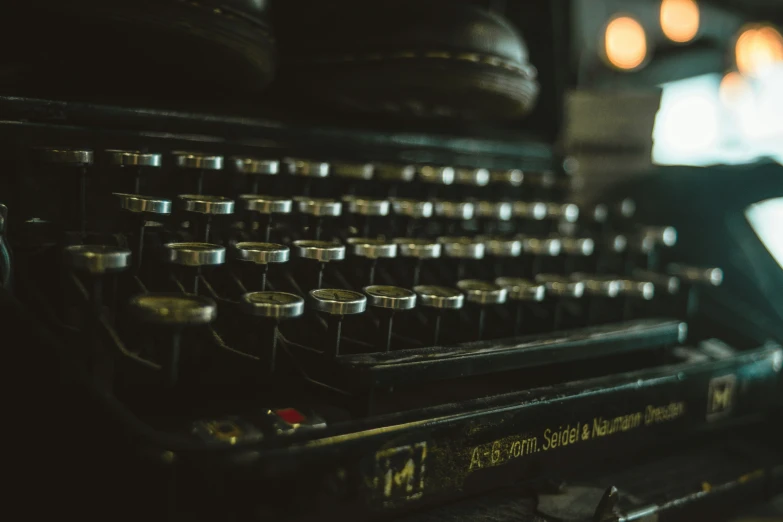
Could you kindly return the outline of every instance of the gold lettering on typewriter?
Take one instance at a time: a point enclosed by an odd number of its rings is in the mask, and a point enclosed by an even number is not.
[[[551,451],[580,444],[591,439],[599,439],[625,433],[629,434],[640,429],[670,422],[683,417],[686,411],[685,402],[672,402],[665,405],[648,405],[643,410],[607,418],[598,416],[586,421],[579,421],[545,428],[540,434],[526,434],[519,436],[510,436],[488,443],[473,447],[470,451],[468,472],[484,468],[500,465],[516,459],[542,452]]]

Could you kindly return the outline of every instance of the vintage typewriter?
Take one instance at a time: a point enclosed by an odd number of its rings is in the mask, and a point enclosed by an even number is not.
[[[647,224],[637,216],[635,200],[621,195],[585,204],[574,203],[578,165],[547,143],[512,135],[489,138],[429,127],[319,126],[213,113],[7,97],[0,101],[3,158],[1,238],[4,328],[24,334],[38,351],[57,354],[56,375],[81,389],[80,402],[53,431],[68,441],[78,438],[98,484],[89,486],[99,504],[134,499],[126,509],[168,517],[307,520],[325,516],[349,520],[383,519],[522,483],[539,492],[557,481],[624,466],[648,449],[709,445],[714,434],[741,434],[778,406],[783,350],[748,310],[721,291],[722,267],[678,261],[670,251],[678,240],[677,223]],[[628,505],[612,520],[634,520],[710,496],[703,483],[699,495],[683,492],[681,504]],[[778,461],[760,456],[761,464],[724,483],[739,486],[764,482]]]

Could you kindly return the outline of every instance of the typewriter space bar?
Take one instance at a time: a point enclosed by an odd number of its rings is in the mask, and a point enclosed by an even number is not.
[[[340,356],[336,361],[343,378],[360,388],[465,377],[608,356],[638,350],[650,350],[674,345],[683,340],[687,331],[685,323],[670,319],[644,319],[527,337],[468,343],[458,345],[396,351],[385,353],[360,354]]]

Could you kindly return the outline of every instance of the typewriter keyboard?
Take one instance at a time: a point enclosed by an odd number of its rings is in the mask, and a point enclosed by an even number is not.
[[[697,310],[699,289],[721,284],[721,269],[673,264],[667,250],[678,241],[675,228],[639,224],[633,200],[608,201],[586,208],[570,202],[572,176],[564,171],[500,169],[423,163],[354,162],[257,154],[233,155],[210,144],[208,151],[167,149],[160,139],[156,149],[31,146],[17,150],[15,171],[5,177],[13,196],[3,217],[16,224],[12,233],[3,228],[3,273],[6,287],[14,286],[71,347],[69,354],[87,368],[93,382],[145,417],[162,419],[174,411],[198,417],[261,405],[274,415],[276,426],[310,426],[513,391],[531,386],[662,363],[667,355],[659,350],[684,342],[684,325]],[[219,427],[205,432],[225,438]]]

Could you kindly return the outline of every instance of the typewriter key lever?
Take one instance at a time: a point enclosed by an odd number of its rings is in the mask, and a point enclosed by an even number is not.
[[[446,310],[457,310],[462,308],[464,303],[464,294],[458,290],[448,287],[421,285],[413,288],[417,295],[419,305],[434,313],[432,332],[432,345],[437,346],[440,341],[441,326],[443,315]]]
[[[333,242],[323,241],[299,240],[294,242],[295,252],[299,258],[311,260],[319,263],[315,289],[320,289],[323,283],[323,274],[327,263],[335,261],[339,261],[345,259],[345,246]]]
[[[292,207],[292,200],[289,198],[264,195],[248,194],[238,196],[242,210],[253,213],[257,213],[261,217],[262,237],[264,242],[269,243],[273,226],[273,218],[274,214],[287,214],[291,213]]]
[[[666,267],[669,274],[678,278],[682,288],[686,294],[682,313],[687,320],[692,320],[698,312],[701,289],[708,287],[716,287],[721,285],[723,281],[723,272],[720,268],[710,267],[699,267],[680,264],[671,264]]]
[[[181,267],[184,271],[188,272],[192,279],[191,290],[194,295],[198,295],[198,285],[202,270],[205,267],[221,265],[225,262],[225,248],[221,246],[207,243],[170,243],[165,245],[166,253],[166,260],[171,264]]]
[[[514,317],[513,336],[520,336],[524,320],[525,304],[530,303],[543,302],[547,290],[543,284],[534,282],[526,279],[514,277],[500,277],[495,280],[495,284],[504,288],[508,291],[508,300],[514,304]]]
[[[208,298],[194,295],[172,294],[143,294],[131,298],[128,307],[131,313],[141,324],[159,328],[168,336],[168,341],[163,358],[164,382],[168,388],[172,388],[178,381],[182,334],[187,327],[210,324],[217,316],[217,307],[215,302]]]
[[[399,245],[382,240],[366,238],[349,238],[347,241],[351,247],[353,255],[367,260],[367,285],[373,285],[374,283],[377,264],[379,259],[392,259],[396,257]]]
[[[363,313],[367,305],[367,299],[365,295],[353,291],[338,289],[317,289],[309,291],[309,307],[326,316],[329,340],[324,353],[332,358],[340,355],[340,349],[342,330],[342,322],[345,315],[353,315]]]
[[[277,344],[279,321],[295,318],[301,316],[304,310],[304,299],[296,295],[282,292],[261,291],[244,294],[240,301],[240,309],[246,314],[260,319],[262,330],[263,347],[260,356],[267,375],[274,373],[276,364]]]
[[[474,304],[478,307],[478,313],[476,333],[476,340],[482,340],[484,334],[486,313],[487,306],[492,305],[505,303],[508,295],[508,290],[496,284],[491,283],[479,280],[462,280],[457,283],[457,287],[465,293],[467,301]]]
[[[136,150],[122,150],[110,149],[105,151],[107,155],[109,163],[115,166],[129,169],[133,178],[133,189],[134,193],[139,193],[141,189],[141,177],[144,168],[160,168],[162,165],[162,155],[155,153],[147,153]]]
[[[323,228],[323,219],[326,217],[339,217],[342,212],[342,203],[336,200],[319,198],[294,198],[296,199],[299,212],[310,217],[312,228],[312,238],[316,240],[320,240]]]
[[[196,177],[196,185],[195,190],[196,194],[203,194],[203,187],[204,173],[207,171],[217,171],[223,169],[224,157],[217,155],[213,155],[193,152],[175,151],[173,155],[178,168],[187,170],[195,173]]]
[[[415,307],[416,301],[416,294],[408,289],[392,286],[383,286],[375,285],[366,287],[365,286],[364,291],[367,295],[369,305],[377,310],[381,316],[379,332],[379,340],[378,347],[381,352],[390,352],[391,344],[394,314],[398,311],[409,310]]]
[[[137,228],[137,243],[136,252],[134,252],[134,265],[136,273],[139,273],[142,263],[146,220],[145,216],[165,216],[171,214],[171,202],[170,200],[132,194],[116,194],[120,200],[120,208],[125,211],[130,213]]]
[[[228,198],[218,196],[185,194],[178,197],[182,209],[187,212],[195,213],[200,220],[199,226],[200,231],[197,233],[202,241],[209,242],[212,222],[214,216],[219,215],[229,215],[234,213],[234,201]]]
[[[93,164],[94,155],[92,150],[84,149],[62,148],[41,148],[37,150],[40,159],[44,162],[55,165],[59,165],[73,169],[79,176],[79,229],[83,238],[86,235],[87,223],[87,167]]]
[[[424,260],[431,259],[436,259],[440,257],[442,249],[441,244],[433,240],[413,238],[396,238],[392,240],[398,247],[400,257],[414,259],[414,265],[411,271],[412,287],[418,286],[421,276],[421,271]]]
[[[130,250],[104,245],[75,245],[65,248],[65,263],[76,272],[88,278],[90,285],[88,298],[90,306],[86,330],[93,343],[91,361],[93,375],[106,386],[110,386],[113,369],[113,358],[100,347],[100,324],[103,313],[104,279],[109,275],[126,270],[130,266],[131,254]],[[114,302],[111,297],[109,303]]]
[[[279,171],[279,161],[268,159],[261,159],[235,156],[230,159],[234,172],[250,177],[251,181],[250,188],[251,192],[256,193],[258,192],[259,177],[264,176],[277,175]]]
[[[267,277],[270,263],[286,263],[289,259],[290,253],[290,249],[283,245],[271,243],[251,242],[239,242],[234,247],[234,257],[239,260],[254,263],[261,268],[261,277],[260,288],[262,292],[266,290]]]

